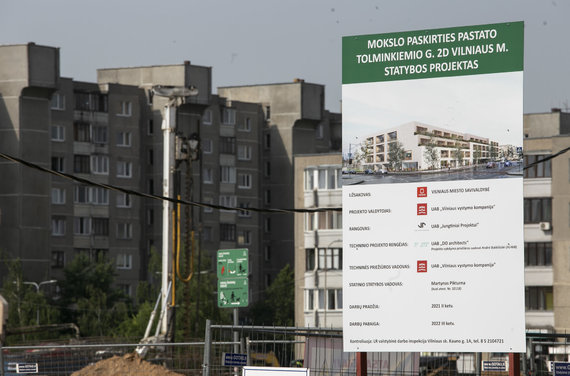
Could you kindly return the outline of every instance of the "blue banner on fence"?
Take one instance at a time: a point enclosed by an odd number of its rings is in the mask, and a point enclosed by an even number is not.
[[[246,366],[247,364],[247,355],[245,354],[233,353],[223,353],[222,364],[222,365],[227,366]]]

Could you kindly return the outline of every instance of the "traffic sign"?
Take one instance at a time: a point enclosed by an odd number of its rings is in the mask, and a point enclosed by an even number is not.
[[[239,277],[238,278],[218,279],[218,307],[223,308],[229,308],[248,307],[248,278]]]
[[[217,273],[218,279],[234,278],[239,277],[248,277],[248,249],[228,249],[226,250],[218,250],[217,255]]]

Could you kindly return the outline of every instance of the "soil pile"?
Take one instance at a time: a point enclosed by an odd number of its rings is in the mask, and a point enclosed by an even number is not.
[[[148,376],[183,376],[183,375],[169,370],[165,367],[153,364],[142,359],[135,353],[130,353],[121,357],[119,356],[114,356],[90,365],[80,370],[73,373],[72,376],[94,376],[92,375],[111,376],[137,375]]]

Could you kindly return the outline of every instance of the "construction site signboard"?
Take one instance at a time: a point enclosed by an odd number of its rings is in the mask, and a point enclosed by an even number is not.
[[[344,351],[525,352],[525,334],[522,149],[523,49],[523,22],[507,23],[343,37],[343,169],[343,209],[343,309]]]
[[[226,249],[224,250],[218,250],[217,255],[218,296],[218,307],[225,308],[232,308],[247,307],[249,299],[248,276],[248,249]]]

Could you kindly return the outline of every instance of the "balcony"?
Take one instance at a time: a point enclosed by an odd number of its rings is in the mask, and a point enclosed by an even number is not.
[[[319,207],[337,207],[341,206],[342,196],[342,189],[337,189],[333,190],[324,190],[304,191],[304,207],[308,208]]]

